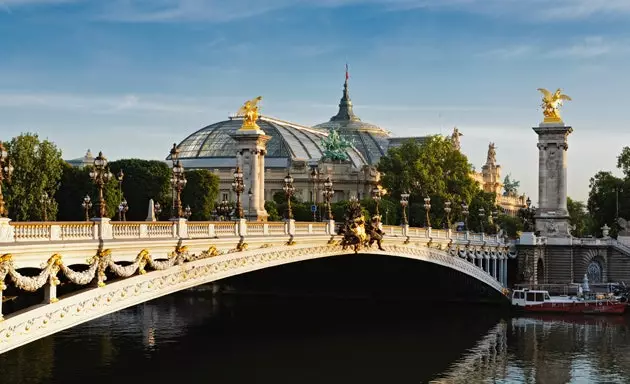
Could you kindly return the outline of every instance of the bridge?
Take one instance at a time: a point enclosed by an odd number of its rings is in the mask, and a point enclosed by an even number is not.
[[[43,291],[44,302],[2,316],[2,307],[0,303],[0,353],[107,314],[174,292],[256,270],[313,259],[354,254],[354,249],[346,249],[340,244],[341,236],[335,233],[335,221],[324,222],[250,222],[245,220],[214,222],[189,222],[185,218],[164,222],[113,222],[105,218],[86,222],[10,222],[6,218],[0,225],[0,298],[3,290]],[[516,256],[500,238],[479,233],[461,232],[404,226],[384,226],[383,250],[364,248],[357,252],[412,259],[444,267],[480,282],[503,301],[507,278],[507,261]],[[58,287],[62,284],[75,287],[73,291],[58,295]]]

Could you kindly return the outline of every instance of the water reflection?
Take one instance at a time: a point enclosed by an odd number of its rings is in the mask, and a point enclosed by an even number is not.
[[[628,318],[620,316],[598,317],[541,316],[512,318],[507,322],[501,322],[479,341],[477,345],[451,366],[449,370],[432,382],[437,383],[550,383],[630,383],[630,335]]]
[[[0,380],[9,383],[128,383],[140,381],[191,383],[337,383],[426,383],[430,381],[448,383],[630,383],[630,333],[626,317],[577,318],[559,317],[529,317],[509,318],[491,308],[429,305],[425,303],[360,300],[302,299],[226,296],[217,301],[209,291],[195,290],[178,293],[104,317],[0,355]]]

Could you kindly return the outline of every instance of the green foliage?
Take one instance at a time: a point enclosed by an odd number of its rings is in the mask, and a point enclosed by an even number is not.
[[[269,215],[268,220],[269,221],[280,221],[283,219],[282,218],[278,212],[278,207],[275,201],[266,201],[265,204],[265,209]]]
[[[567,208],[569,213],[570,219],[570,225],[575,226],[575,230],[571,230],[571,234],[576,237],[585,237],[593,231],[594,224],[591,217],[587,211],[584,203],[580,201],[575,201],[569,197],[567,199]]]
[[[590,188],[589,197],[587,203],[587,208],[592,221],[591,233],[601,234],[601,227],[606,223],[611,229],[610,234],[615,237],[618,232],[619,228],[616,222],[617,212],[617,194],[618,192],[619,210],[619,217],[625,218],[630,217],[630,205],[623,203],[630,200],[630,179],[623,179],[613,176],[610,172],[600,171],[590,179]]]
[[[424,198],[428,196],[432,199],[430,213],[432,228],[443,228],[445,220],[444,202],[450,201],[452,209],[451,216],[451,223],[462,220],[461,209],[462,202],[468,203],[470,212],[469,224],[471,228],[479,227],[479,219],[477,215],[477,209],[483,206],[489,214],[495,207],[494,195],[480,191],[478,184],[471,176],[472,168],[465,155],[453,147],[451,141],[441,136],[430,136],[422,145],[412,140],[407,141],[397,148],[390,148],[387,155],[381,158],[378,168],[383,175],[383,185],[389,192],[389,197],[393,202],[400,198],[401,193],[406,191],[410,192],[409,221],[412,226],[424,225],[425,219]]]
[[[387,155],[380,159],[379,169],[383,174],[383,184],[390,193],[390,199],[398,198],[403,191],[410,191],[408,220],[411,226],[424,226],[426,221],[424,197],[431,197],[429,214],[432,228],[445,228],[447,221],[444,202],[451,201],[450,226],[457,222],[464,221],[462,203],[467,203],[469,212],[468,229],[478,231],[483,227],[486,232],[494,232],[495,227],[491,222],[491,213],[497,209],[494,194],[483,192],[471,176],[472,168],[464,154],[454,148],[449,140],[439,136],[432,136],[422,144],[409,140],[400,147],[390,149]],[[518,187],[518,182],[510,182],[511,189]],[[484,216],[479,216],[479,208],[484,208]]]
[[[210,171],[205,170],[191,170],[184,172],[188,183],[182,192],[181,198],[183,207],[190,206],[192,214],[189,220],[199,220],[201,221],[210,220],[213,213],[215,202],[219,193],[219,178]]]
[[[514,239],[519,237],[521,232],[524,230],[523,225],[523,220],[519,217],[517,217],[501,214],[498,219],[498,225],[503,229],[505,233],[509,238]]]
[[[155,203],[160,203],[162,210],[161,219],[166,219],[171,216],[172,200],[172,194],[170,185],[171,171],[167,163],[161,161],[134,159],[123,159],[109,163],[111,171],[115,176],[122,169],[124,173],[124,177],[122,185],[123,194],[129,205],[129,210],[126,215],[127,220],[145,220],[147,216],[149,199],[153,199]],[[116,202],[116,206],[121,202],[120,193],[112,197]],[[202,215],[206,207],[201,203],[198,214]],[[184,190],[189,188],[188,184]],[[185,207],[186,202],[182,203]],[[186,174],[188,177],[188,170]]]
[[[623,171],[625,178],[630,178],[630,147],[626,146],[622,149],[622,150],[621,154],[617,157],[617,168],[621,169]]]
[[[45,208],[48,221],[56,220],[58,205],[53,198],[58,190],[64,162],[58,149],[55,144],[47,140],[41,141],[37,134],[26,133],[12,139],[6,146],[14,170],[11,182],[4,189],[9,217],[17,221],[43,220]],[[45,192],[49,195],[49,204],[42,204],[40,200]]]
[[[83,200],[86,195],[90,196],[93,205],[89,213],[90,218],[98,216],[98,191],[95,185],[89,177],[90,168],[76,168],[67,163],[64,163],[60,186],[55,196],[57,202],[59,207],[58,220],[63,221],[78,221],[85,220],[85,212],[82,206]],[[114,217],[117,211],[118,203],[118,186],[115,180],[110,180],[104,187],[104,196],[106,203],[106,207],[107,217]]]

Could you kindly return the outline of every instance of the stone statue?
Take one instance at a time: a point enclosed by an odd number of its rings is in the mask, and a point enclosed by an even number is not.
[[[617,219],[617,223],[619,227],[619,230],[618,235],[625,236],[630,236],[630,226],[627,220],[623,218],[620,217]]]
[[[489,145],[486,164],[495,165],[496,163],[496,154],[495,145],[492,141]]]
[[[511,180],[511,174],[508,174],[504,179],[503,183],[504,185],[504,196],[516,196],[518,192],[518,188],[520,187],[520,182],[515,180]]]
[[[324,158],[334,161],[348,161],[348,155],[346,149],[351,147],[351,144],[346,140],[340,136],[339,132],[336,129],[332,128],[329,131],[327,138],[322,138],[321,143],[324,148]]]
[[[241,116],[245,118],[241,127],[242,130],[248,130],[250,129],[255,130],[260,129],[256,122],[259,117],[259,111],[258,102],[262,101],[262,96],[258,96],[257,98],[245,102],[245,104],[237,111],[237,116]]]
[[[564,100],[570,101],[572,100],[568,95],[562,94],[562,90],[559,88],[553,93],[543,88],[536,89],[543,94],[542,102],[541,106],[543,110],[544,118],[544,123],[562,122],[562,119],[559,113],[559,109],[562,105]]]
[[[457,127],[454,127],[453,132],[450,138],[454,148],[459,151],[460,149],[461,151],[461,146],[460,137],[464,135],[459,131]]]

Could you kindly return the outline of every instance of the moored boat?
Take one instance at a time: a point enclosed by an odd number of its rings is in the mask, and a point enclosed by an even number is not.
[[[532,290],[526,289],[517,289],[512,292],[511,303],[517,309],[532,313],[557,313],[580,314],[616,314],[620,315],[624,313],[627,307],[626,303],[621,301],[614,297],[610,296],[583,294],[576,296],[550,296],[547,290]]]

